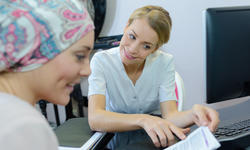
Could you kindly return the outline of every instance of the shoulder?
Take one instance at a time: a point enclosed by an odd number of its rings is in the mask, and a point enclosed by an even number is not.
[[[99,51],[94,54],[93,58],[98,58],[96,59],[103,58],[112,57],[118,54],[119,52],[119,47],[114,47],[116,48],[112,48],[108,50],[103,50]]]
[[[36,110],[34,106],[33,106],[27,102],[15,96],[9,94],[3,93],[0,92],[0,113],[1,120],[4,119],[3,117],[6,116],[11,117],[9,118],[13,118],[20,119],[24,117],[19,118],[21,117],[18,116],[26,116],[37,118],[41,118],[42,116],[40,112]],[[6,117],[6,119],[8,118]],[[2,114],[3,113],[5,114]]]
[[[25,149],[29,150],[36,142],[37,146],[38,148],[39,146],[39,140],[41,144],[41,140],[46,142],[42,142],[44,145],[48,141],[53,146],[57,146],[57,142],[56,138],[48,124],[44,118],[34,107],[20,99],[14,96],[6,94],[0,93],[0,118],[2,123],[0,125],[0,141],[1,145],[9,146],[10,143],[15,143],[17,149],[19,146],[24,147],[20,145],[17,144],[22,143],[27,144],[25,148]],[[24,142],[29,141],[29,144]]]
[[[119,58],[120,54],[119,51],[119,47],[116,47],[108,50],[104,50],[96,52],[94,55],[91,59],[91,64],[93,64],[90,66],[95,67],[92,65],[98,65],[98,64],[104,66],[108,66],[116,64],[119,64],[116,62],[119,62]]]
[[[170,60],[174,59],[173,55],[164,51],[160,50],[158,50],[152,54],[156,56],[154,57],[159,57],[161,59]]]
[[[174,59],[173,55],[172,55],[169,53],[165,52],[161,50],[158,50],[156,51],[150,55],[149,60],[157,64],[157,65],[160,64],[162,66],[168,65],[172,63],[173,63]]]
[[[34,120],[34,117],[32,120],[27,118],[24,119],[16,120],[15,121],[17,122],[13,122],[8,124],[9,126],[4,128],[4,129],[5,130],[1,129],[0,141],[1,147],[5,147],[7,150],[9,147],[13,147],[9,149],[30,150],[35,150],[33,149],[40,150],[45,150],[43,149],[50,150],[57,150],[58,146],[58,142],[56,137],[52,130],[43,122],[39,121],[38,119]]]

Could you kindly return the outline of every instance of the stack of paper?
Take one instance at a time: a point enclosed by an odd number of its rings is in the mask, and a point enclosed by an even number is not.
[[[214,136],[207,127],[201,126],[203,127],[200,127],[191,133],[186,139],[179,142],[163,150],[214,150],[220,147],[220,144]]]

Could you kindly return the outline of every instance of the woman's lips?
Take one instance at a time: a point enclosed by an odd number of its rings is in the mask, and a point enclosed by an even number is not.
[[[127,59],[132,60],[136,58],[132,56],[127,53],[125,49],[124,50],[124,54]]]
[[[75,83],[71,83],[66,85],[67,90],[71,93],[74,89],[74,86],[77,84]]]
[[[74,87],[69,85],[68,84],[67,88],[71,94],[72,90],[73,92]]]

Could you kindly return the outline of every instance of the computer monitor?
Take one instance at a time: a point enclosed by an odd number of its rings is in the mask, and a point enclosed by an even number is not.
[[[206,103],[214,103],[237,98],[249,96],[250,94],[250,6],[242,6],[240,7],[209,8],[204,12],[205,24],[204,28],[205,30],[205,45],[206,53],[205,51],[206,67],[205,75],[206,77]]]

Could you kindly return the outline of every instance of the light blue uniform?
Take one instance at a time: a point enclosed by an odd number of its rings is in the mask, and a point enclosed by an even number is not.
[[[175,89],[175,71],[173,59],[173,56],[165,52],[158,50],[146,58],[146,62],[142,73],[135,85],[133,83],[128,76],[125,70],[120,57],[120,51],[118,47],[108,50],[102,51],[95,54],[91,60],[90,64],[92,72],[88,79],[89,83],[89,87],[88,96],[98,94],[105,95],[106,99],[106,110],[114,112],[130,114],[150,114],[160,109],[160,102],[164,102],[170,100],[176,100]],[[127,132],[130,136],[126,135],[125,137],[126,132],[121,133],[122,137],[117,134],[112,141],[112,149],[115,145],[126,144],[136,141],[137,136],[132,134],[137,132],[133,131],[131,132]]]

